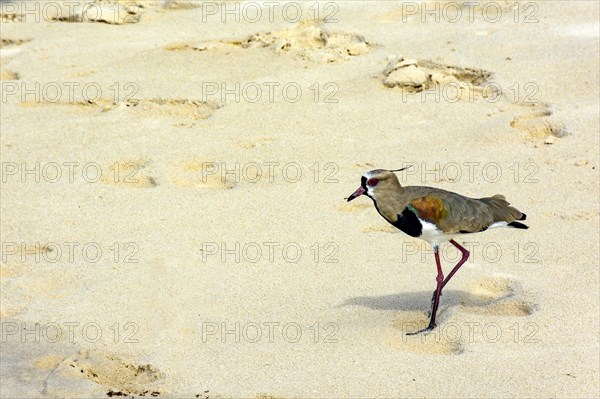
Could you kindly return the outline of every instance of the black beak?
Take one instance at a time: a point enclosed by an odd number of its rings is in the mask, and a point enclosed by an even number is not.
[[[364,194],[365,194],[366,190],[361,186],[351,195],[347,198],[347,202],[349,202],[358,197]]]

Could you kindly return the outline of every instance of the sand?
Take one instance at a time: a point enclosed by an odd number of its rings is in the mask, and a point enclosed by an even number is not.
[[[395,1],[318,3],[284,3],[172,1],[41,3],[27,15],[23,3],[2,3],[1,85],[1,159],[1,397],[107,397],[116,395],[203,398],[323,398],[366,397],[496,398],[599,397],[599,65],[599,3],[588,1],[480,2],[472,7],[454,2],[428,3],[434,14],[424,13],[423,4]],[[387,225],[366,197],[345,203],[367,169],[413,167],[399,175],[404,185],[432,185],[477,198],[500,193],[528,216],[529,230],[498,229],[459,239],[471,252],[471,258],[447,286],[442,297],[438,329],[425,337],[404,334],[425,326],[436,273],[431,249]],[[446,273],[458,260],[457,250],[443,246],[442,259]]]

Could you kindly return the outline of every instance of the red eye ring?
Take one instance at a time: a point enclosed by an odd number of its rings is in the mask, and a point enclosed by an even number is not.
[[[368,180],[367,183],[369,186],[374,187],[378,184],[379,180],[375,178],[372,178]]]

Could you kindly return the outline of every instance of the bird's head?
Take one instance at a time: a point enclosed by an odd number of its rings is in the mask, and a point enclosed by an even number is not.
[[[379,198],[383,198],[387,195],[393,195],[393,193],[398,191],[401,187],[400,183],[394,172],[402,171],[408,168],[408,167],[395,170],[388,170],[380,169],[372,170],[364,174],[361,178],[361,186],[351,195],[347,199],[348,202],[362,195],[366,195],[376,201]]]

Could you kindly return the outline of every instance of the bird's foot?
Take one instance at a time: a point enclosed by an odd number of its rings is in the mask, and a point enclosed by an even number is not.
[[[429,326],[425,328],[414,332],[409,332],[405,334],[408,336],[417,335],[422,333],[426,335],[430,333],[436,326],[435,322],[434,324],[430,324]]]

